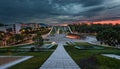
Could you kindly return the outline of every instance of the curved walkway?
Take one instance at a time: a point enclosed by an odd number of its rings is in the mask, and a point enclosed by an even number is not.
[[[79,67],[68,54],[65,50],[63,46],[63,44],[61,41],[59,44],[58,42],[58,47],[57,48],[54,52],[48,59],[40,68],[41,69],[81,69]]]

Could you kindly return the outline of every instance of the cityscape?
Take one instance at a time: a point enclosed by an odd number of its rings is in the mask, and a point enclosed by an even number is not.
[[[0,69],[120,69],[120,1],[118,0],[110,0],[112,1],[104,0],[17,0],[13,1],[7,0],[0,0]]]

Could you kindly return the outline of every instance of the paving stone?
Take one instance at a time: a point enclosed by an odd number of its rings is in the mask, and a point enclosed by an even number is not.
[[[53,53],[48,59],[39,69],[80,69],[80,68],[73,60],[68,54],[65,50],[63,46],[64,43],[60,42],[59,44],[58,42],[58,47],[57,48]]]

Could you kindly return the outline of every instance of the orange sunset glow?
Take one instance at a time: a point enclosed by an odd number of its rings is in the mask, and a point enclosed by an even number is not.
[[[102,21],[92,22],[95,24],[111,24],[115,25],[116,24],[120,24],[120,20],[105,20],[107,21]]]

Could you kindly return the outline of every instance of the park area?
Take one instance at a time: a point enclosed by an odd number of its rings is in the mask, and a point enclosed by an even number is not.
[[[104,56],[101,54],[111,54],[120,55],[120,50],[115,48],[109,47],[105,47],[91,44],[84,42],[77,42],[73,43],[66,43],[68,44],[64,46],[67,51],[69,54],[73,59],[79,66],[80,67],[82,68],[80,69],[120,69],[120,60],[118,59]]]
[[[77,34],[78,37],[78,35],[81,37],[86,37],[84,38],[73,38],[75,39],[66,37],[69,33],[75,34],[72,32],[70,32],[70,30],[68,26],[67,27],[63,27],[55,26],[57,27],[52,27],[52,28],[49,34],[45,35],[47,40],[45,41],[43,41],[43,39],[40,35],[40,33],[37,33],[36,37],[33,38],[34,43],[17,46],[12,46],[1,48],[0,49],[0,54],[1,56],[0,60],[4,60],[2,61],[0,61],[1,66],[7,65],[18,60],[19,60],[25,56],[31,56],[31,58],[27,59],[24,61],[17,63],[16,64],[9,67],[7,69],[120,69],[120,50],[117,46],[117,45],[109,46],[109,44],[105,44],[103,41],[103,44],[98,41],[97,40],[96,35],[89,35],[81,34],[83,35]],[[5,69],[7,68],[1,68],[0,66],[0,69]],[[76,36],[76,34],[73,36],[72,37]],[[2,57],[3,55],[4,57],[3,59]],[[69,29],[69,32],[68,31]],[[21,57],[18,57],[19,56]]]
[[[0,65],[2,65],[16,60],[22,58],[20,57],[7,57],[3,56],[5,57],[0,57]]]
[[[10,69],[36,69],[40,67],[48,58],[56,48],[57,46],[58,45],[51,46],[53,47],[45,48],[43,49],[42,47],[41,51],[31,51],[31,47],[35,46],[33,45],[35,44],[28,44],[26,45],[19,46],[13,47],[1,48],[0,51],[0,56],[1,54],[0,61],[0,68],[2,68],[2,66],[8,65],[15,62],[16,61],[20,59],[23,60],[22,57],[23,59],[25,55],[27,57],[28,56],[32,56],[32,57],[26,60],[19,63],[17,63],[7,68]],[[45,42],[45,44],[49,44],[52,42]]]

